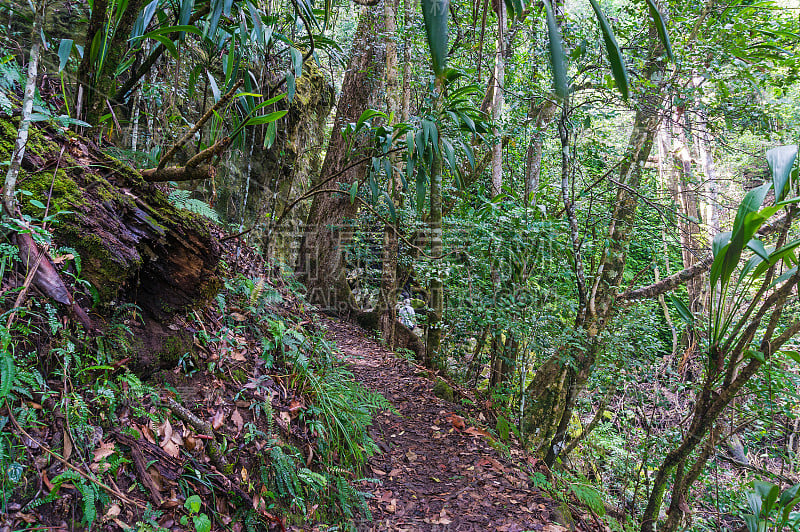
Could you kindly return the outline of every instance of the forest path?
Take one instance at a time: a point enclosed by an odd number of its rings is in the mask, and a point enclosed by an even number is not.
[[[424,376],[421,368],[405,361],[367,336],[364,330],[352,324],[326,319],[330,338],[335,340],[356,379],[370,389],[383,394],[396,408],[400,415],[386,411],[375,415],[370,433],[383,452],[370,458],[365,475],[380,479],[380,486],[365,482],[361,489],[372,492],[375,497],[369,500],[374,521],[359,523],[358,531],[474,531],[520,532],[529,530],[557,532],[568,530],[554,522],[558,504],[529,487],[528,471],[532,469],[523,452],[511,446],[510,455],[521,464],[514,464],[491,446],[469,420],[479,413],[436,397],[433,392],[434,382]]]

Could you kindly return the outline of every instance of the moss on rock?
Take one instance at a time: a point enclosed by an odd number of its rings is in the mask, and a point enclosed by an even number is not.
[[[434,385],[433,389],[434,395],[449,402],[453,402],[454,398],[454,393],[452,387],[448,383],[441,379],[437,379],[436,383]]]

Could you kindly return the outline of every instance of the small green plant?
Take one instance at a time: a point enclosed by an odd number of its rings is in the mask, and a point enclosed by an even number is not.
[[[605,515],[605,508],[602,495],[594,488],[585,484],[571,483],[569,489],[581,503],[587,506],[595,513],[601,517]]]
[[[188,497],[185,502],[184,507],[189,512],[188,516],[182,516],[180,521],[183,526],[188,526],[190,517],[196,532],[210,532],[211,528],[211,519],[204,513],[200,513],[202,502],[201,498],[196,494]]]
[[[169,193],[168,199],[172,204],[178,208],[184,209],[207,218],[217,223],[221,222],[217,213],[208,203],[198,199],[190,197],[191,191],[187,190],[176,189]]]
[[[781,492],[779,486],[770,482],[757,480],[753,482],[754,491],[747,493],[747,502],[751,513],[743,515],[749,532],[760,532],[781,531],[787,528],[795,531],[800,530],[800,512],[792,511],[795,506],[800,502],[800,484],[796,484]]]

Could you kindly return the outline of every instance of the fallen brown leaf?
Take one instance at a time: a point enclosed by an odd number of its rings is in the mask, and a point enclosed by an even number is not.
[[[241,432],[243,428],[244,421],[238,409],[234,409],[234,410],[231,416],[231,420],[235,425],[237,429],[237,437]]]

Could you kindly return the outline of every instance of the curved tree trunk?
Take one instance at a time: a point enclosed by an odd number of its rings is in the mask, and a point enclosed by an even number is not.
[[[357,214],[359,204],[340,194],[325,193],[314,196],[300,245],[295,271],[299,279],[307,288],[309,301],[328,311],[342,313],[359,310],[346,279],[343,249],[349,242],[352,232],[347,222]],[[352,49],[353,53],[348,65],[337,107],[337,111],[319,183],[338,172],[343,172],[337,179],[339,184],[349,185],[364,178],[368,163],[358,164],[344,171],[353,159],[364,156],[363,150],[366,146],[362,139],[345,140],[340,133],[349,122],[356,122],[364,110],[375,106],[385,64],[382,39],[384,24],[382,9],[378,7],[366,7],[362,11]],[[336,188],[334,183],[325,188]]]

